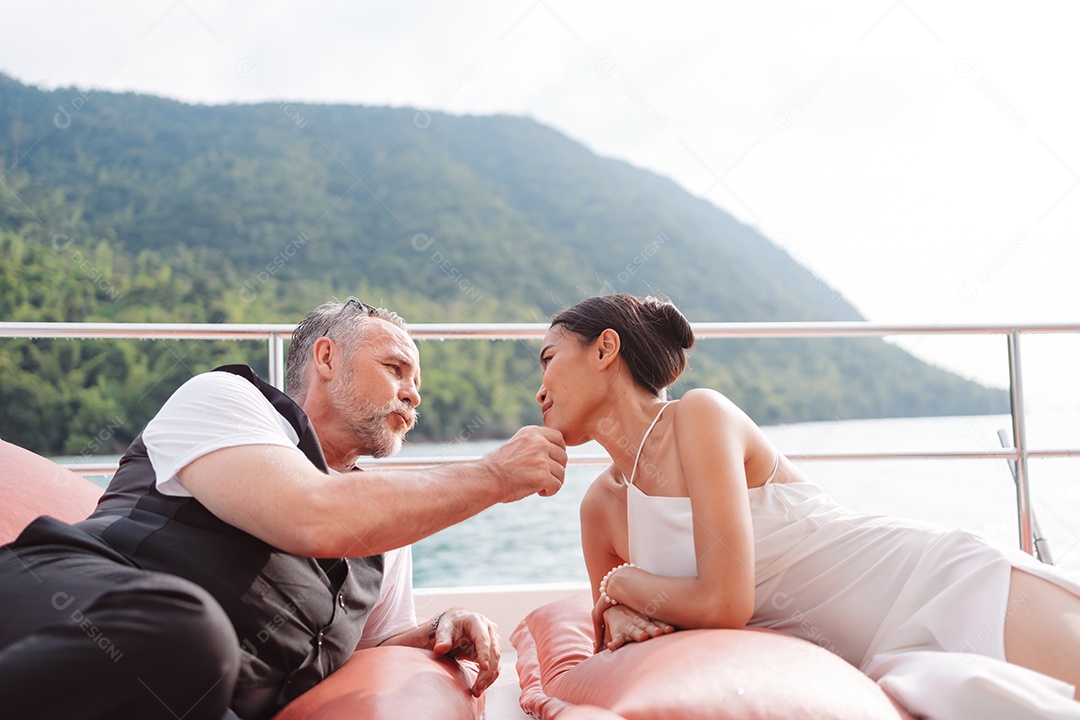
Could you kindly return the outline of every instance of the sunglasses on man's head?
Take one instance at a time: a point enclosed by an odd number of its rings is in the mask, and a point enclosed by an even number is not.
[[[354,308],[360,312],[365,314],[372,315],[376,313],[376,309],[353,296],[349,296],[344,302],[341,311],[342,312],[350,308]]]

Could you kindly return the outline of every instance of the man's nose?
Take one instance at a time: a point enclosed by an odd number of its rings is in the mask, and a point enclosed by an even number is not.
[[[399,391],[399,398],[404,402],[414,408],[420,404],[421,398],[418,390],[414,383],[405,383]]]

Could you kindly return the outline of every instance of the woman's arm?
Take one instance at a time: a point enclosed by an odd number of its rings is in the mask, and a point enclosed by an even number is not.
[[[592,615],[594,626],[594,650],[598,651],[604,647],[613,650],[628,642],[641,642],[673,631],[674,627],[622,606],[615,606],[599,598],[599,584],[603,577],[611,568],[622,564],[624,560],[615,547],[614,538],[619,531],[624,533],[625,517],[624,506],[616,496],[614,477],[610,467],[588,490],[582,502],[580,513],[583,552],[590,581],[594,606]],[[621,510],[623,515],[621,523],[617,515]]]
[[[625,561],[615,548],[614,537],[625,522],[620,523],[617,514],[621,504],[615,494],[615,482],[610,467],[588,487],[580,507],[581,537],[584,557],[592,591],[593,602],[599,599],[599,582],[609,570]]]
[[[757,428],[746,415],[722,395],[710,390],[693,390],[686,393],[674,409],[673,432],[692,507],[698,577],[676,578],[653,575],[638,568],[623,568],[609,578],[606,589],[609,596],[639,613],[681,628],[743,628],[752,616],[754,599],[754,568],[753,537],[747,491],[745,464],[748,448]]]

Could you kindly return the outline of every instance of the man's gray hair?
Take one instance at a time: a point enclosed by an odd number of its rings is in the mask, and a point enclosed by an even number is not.
[[[303,397],[306,392],[305,383],[306,370],[311,359],[314,344],[320,337],[327,337],[335,341],[342,349],[346,359],[351,358],[367,339],[369,318],[378,318],[390,322],[407,331],[406,323],[399,315],[384,308],[375,308],[351,296],[343,301],[330,301],[312,310],[298,325],[293,333],[287,357],[285,393],[295,400]]]

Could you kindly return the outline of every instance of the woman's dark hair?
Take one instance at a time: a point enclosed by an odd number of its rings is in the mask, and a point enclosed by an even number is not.
[[[551,322],[551,327],[560,326],[581,338],[581,343],[586,345],[592,342],[607,328],[615,330],[621,339],[621,354],[636,382],[641,386],[658,395],[681,375],[687,364],[686,351],[693,347],[695,339],[690,323],[671,302],[649,296],[641,298],[628,294],[623,293],[588,298],[558,313]]]

